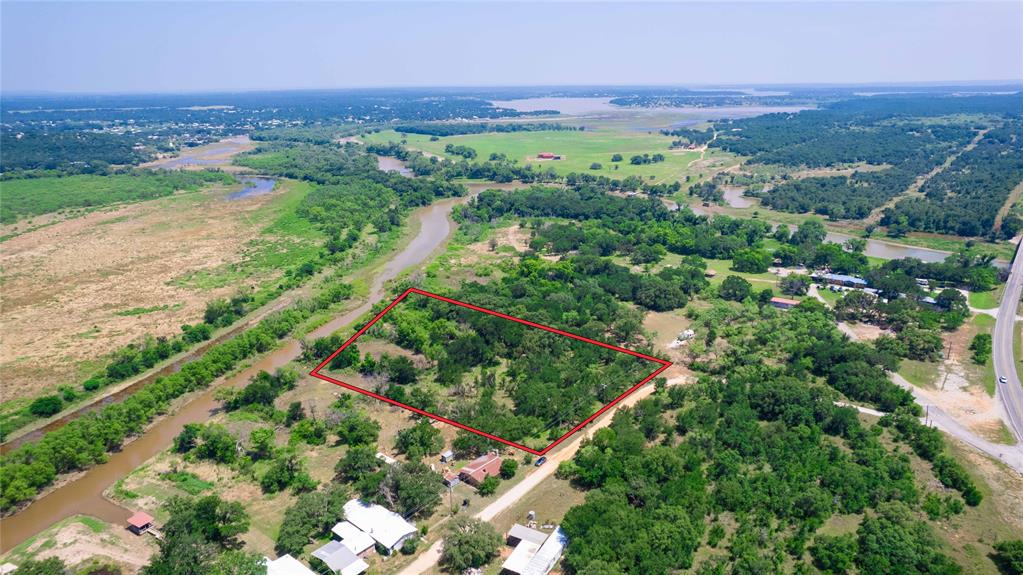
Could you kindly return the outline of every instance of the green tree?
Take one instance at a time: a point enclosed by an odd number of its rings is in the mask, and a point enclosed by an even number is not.
[[[452,521],[446,532],[440,563],[448,572],[459,573],[471,568],[478,568],[487,564],[496,556],[502,542],[500,537],[494,528],[489,524],[474,518],[459,516]]]
[[[991,334],[985,333],[979,333],[974,336],[969,347],[972,353],[972,360],[979,365],[985,365],[990,360],[992,352],[992,338]]]
[[[752,291],[752,284],[740,276],[728,275],[719,288],[719,296],[724,299],[734,301],[743,301],[751,295]]]
[[[482,480],[476,489],[480,496],[488,496],[495,493],[500,483],[500,477],[493,475],[489,475]]]
[[[804,274],[790,274],[779,279],[779,289],[784,294],[801,296],[807,294],[812,282],[810,277]]]
[[[14,575],[64,575],[67,571],[67,567],[61,559],[56,557],[51,557],[41,560],[27,559],[14,571]]]
[[[884,575],[893,573],[908,574],[953,574],[962,571],[949,558],[938,551],[940,544],[927,524],[915,518],[911,509],[904,502],[895,501],[878,504],[876,514],[865,517],[857,531],[858,552],[855,563],[864,575]]]
[[[772,260],[771,255],[765,251],[752,248],[748,248],[738,250],[734,252],[732,270],[747,273],[764,273],[768,270]]]
[[[1023,540],[1011,540],[997,543],[993,546],[996,552],[992,554],[992,559],[1004,575],[1023,575]]]
[[[836,536],[818,535],[810,549],[815,565],[823,572],[837,575],[847,573],[849,569],[853,567],[857,552],[857,541],[855,535],[850,534]]]
[[[29,406],[29,412],[38,417],[48,417],[60,412],[63,407],[63,402],[60,396],[56,395],[47,395],[35,399]]]
[[[500,468],[500,474],[503,479],[510,479],[514,477],[518,468],[518,463],[515,459],[507,458],[502,461]]]
[[[335,471],[339,480],[349,482],[353,482],[365,476],[375,472],[380,468],[381,462],[375,455],[375,451],[370,445],[353,445],[348,450],[335,466]]]
[[[424,418],[411,427],[402,430],[398,432],[395,446],[398,451],[407,455],[410,460],[416,460],[421,459],[425,456],[438,453],[443,446],[443,441],[440,431]]]

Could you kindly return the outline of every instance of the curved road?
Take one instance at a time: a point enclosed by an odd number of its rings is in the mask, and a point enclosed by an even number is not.
[[[996,398],[1001,402],[1010,428],[1019,442],[1023,442],[1023,389],[1017,371],[1013,344],[1017,312],[1023,286],[1023,259],[1020,255],[1020,249],[1018,244],[1017,249],[996,318],[996,322],[993,334],[993,357],[996,377],[1006,377],[1006,384],[996,382]]]

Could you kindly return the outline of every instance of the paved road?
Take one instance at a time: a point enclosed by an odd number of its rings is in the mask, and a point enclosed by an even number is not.
[[[1017,310],[1023,288],[1023,259],[1018,248],[1011,266],[1009,275],[997,316],[993,336],[993,357],[996,377],[1004,377],[1008,380],[1006,384],[997,383],[996,398],[1001,402],[1011,429],[1019,441],[1023,442],[1023,387],[1018,376],[1014,354],[1013,336],[1017,317]]]
[[[920,419],[926,424],[939,429],[981,452],[1001,461],[1023,475],[1023,442],[1012,445],[999,444],[980,437],[957,421],[950,415],[934,404],[917,388],[896,372],[889,374],[893,382],[912,393],[917,404],[925,409],[926,416]],[[838,322],[838,328],[853,340],[857,339],[856,334],[843,322]],[[850,404],[843,404],[856,408],[861,412],[879,416],[884,414],[878,411]]]

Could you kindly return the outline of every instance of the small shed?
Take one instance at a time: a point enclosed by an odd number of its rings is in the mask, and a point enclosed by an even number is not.
[[[453,487],[461,482],[459,475],[451,471],[446,471],[442,476],[444,485],[449,488]]]
[[[453,450],[445,450],[440,455],[440,461],[446,463],[454,460],[455,456]]]
[[[154,518],[146,513],[139,511],[127,519],[128,529],[137,535],[140,535],[152,526]]]

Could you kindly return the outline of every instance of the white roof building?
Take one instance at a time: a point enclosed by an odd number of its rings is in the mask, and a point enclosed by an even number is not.
[[[344,545],[356,555],[360,555],[364,552],[374,547],[375,543],[374,539],[369,535],[348,521],[342,521],[334,526],[331,531],[340,539],[342,544]]]
[[[519,575],[548,575],[562,555],[567,542],[568,541],[559,527],[541,543],[529,540],[537,538],[526,530],[535,532],[535,530],[525,528],[517,531],[520,536],[520,541],[511,554],[502,566],[502,571]],[[510,531],[509,537],[513,537]]]
[[[314,551],[312,555],[322,561],[336,574],[343,575],[359,575],[368,569],[369,565],[339,541],[331,541]]]
[[[345,520],[370,536],[376,542],[392,550],[397,548],[407,539],[415,535],[417,531],[416,527],[397,514],[379,505],[363,503],[357,499],[352,499],[344,505]]]
[[[314,572],[289,554],[286,554],[274,560],[268,558],[264,558],[264,562],[267,568],[267,575],[316,575]]]

